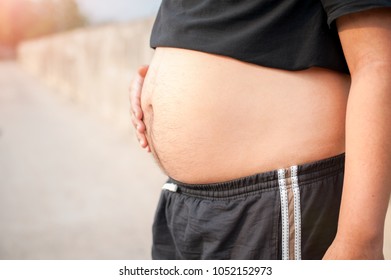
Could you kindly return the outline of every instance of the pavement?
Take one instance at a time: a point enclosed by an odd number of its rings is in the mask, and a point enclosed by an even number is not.
[[[112,123],[98,119],[96,115],[90,113],[54,91],[49,89],[27,74],[15,62],[2,62],[0,66],[0,259],[94,259],[149,259],[151,244],[151,225],[161,186],[166,179],[157,167],[150,155],[141,150],[132,132],[118,129]],[[385,247],[386,258],[391,260],[391,215],[389,210],[386,224]]]

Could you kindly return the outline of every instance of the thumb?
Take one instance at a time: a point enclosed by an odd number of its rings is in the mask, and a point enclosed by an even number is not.
[[[138,69],[138,73],[142,78],[146,78],[145,77],[148,71],[149,66],[148,65],[144,65],[142,66]]]

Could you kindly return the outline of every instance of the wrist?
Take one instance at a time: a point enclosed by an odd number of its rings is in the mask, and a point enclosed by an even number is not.
[[[383,244],[384,232],[378,229],[371,228],[365,229],[362,227],[354,228],[356,227],[340,227],[337,232],[336,238],[335,239],[349,245],[349,246],[363,248],[370,248],[383,251]]]

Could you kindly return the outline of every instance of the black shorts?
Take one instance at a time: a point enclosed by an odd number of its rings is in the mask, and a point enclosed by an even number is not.
[[[153,226],[153,236],[152,259],[264,259],[268,260],[281,259],[321,259],[336,235],[344,173],[344,153],[334,157],[306,164],[280,169],[221,183],[198,185],[180,183],[170,178],[163,187]]]

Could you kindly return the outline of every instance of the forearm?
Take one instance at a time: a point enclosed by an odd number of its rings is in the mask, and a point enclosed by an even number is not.
[[[346,124],[346,160],[344,186],[338,231],[337,236],[347,242],[372,246],[382,246],[385,217],[390,197],[391,183],[391,68],[386,64],[374,63],[361,69],[354,74],[348,102]]]

